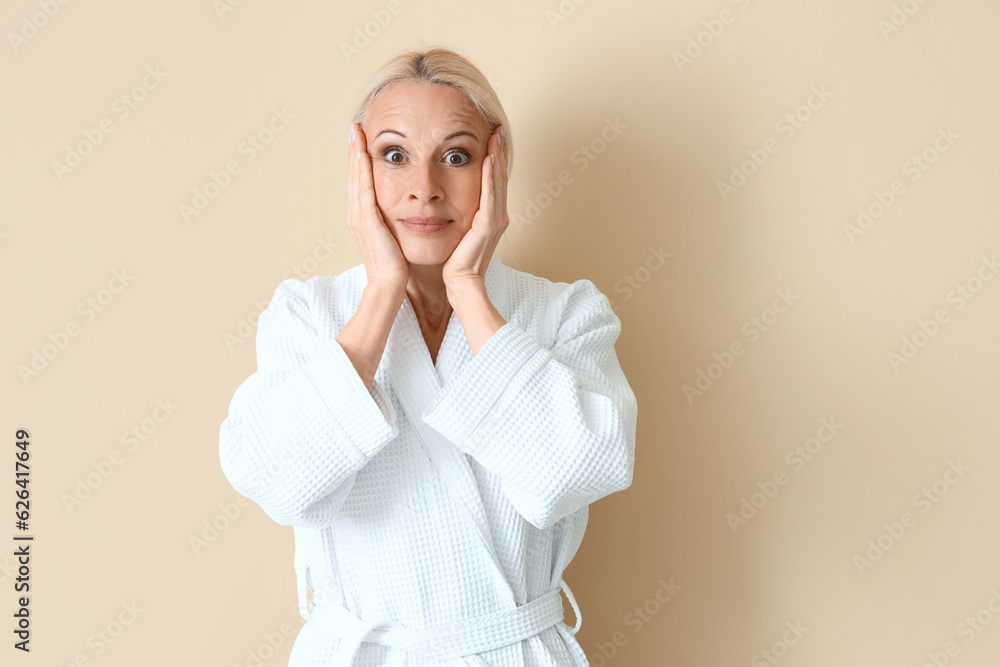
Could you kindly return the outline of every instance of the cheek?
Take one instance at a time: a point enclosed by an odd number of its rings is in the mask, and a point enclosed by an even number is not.
[[[481,174],[471,169],[454,177],[450,188],[453,193],[453,200],[456,206],[470,221],[478,209],[481,192]]]
[[[380,207],[391,206],[398,202],[400,198],[400,194],[405,188],[405,183],[398,173],[376,168],[373,171],[373,184],[377,203]]]

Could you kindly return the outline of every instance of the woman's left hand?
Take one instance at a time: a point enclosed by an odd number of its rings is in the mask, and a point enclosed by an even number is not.
[[[487,144],[487,156],[483,161],[480,205],[474,217],[470,228],[443,266],[442,273],[445,284],[456,286],[469,279],[485,284],[486,271],[493,254],[509,222],[507,211],[507,152],[501,125],[490,137]]]

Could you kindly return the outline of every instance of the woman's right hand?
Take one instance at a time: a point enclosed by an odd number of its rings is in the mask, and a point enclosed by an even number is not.
[[[348,186],[347,223],[364,263],[369,284],[381,284],[404,293],[408,277],[408,264],[396,240],[386,225],[377,204],[374,187],[371,158],[367,151],[367,140],[359,124],[352,124],[348,145],[348,165],[347,178]]]

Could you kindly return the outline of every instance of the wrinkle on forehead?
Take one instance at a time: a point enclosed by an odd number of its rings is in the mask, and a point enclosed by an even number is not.
[[[459,130],[471,131],[481,143],[489,130],[471,101],[457,89],[447,85],[408,81],[393,85],[373,104],[366,120],[365,134],[373,138],[380,132],[387,129],[396,130],[406,135],[407,140],[425,143],[434,143]]]

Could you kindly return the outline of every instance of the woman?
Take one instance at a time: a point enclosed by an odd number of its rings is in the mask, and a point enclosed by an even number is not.
[[[591,502],[631,485],[637,405],[613,349],[621,327],[606,297],[588,280],[560,284],[503,266],[494,250],[507,226],[506,194],[512,150],[505,114],[493,89],[476,66],[449,49],[402,53],[378,71],[366,92],[348,138],[348,226],[364,262],[338,275],[283,281],[258,321],[258,370],[237,389],[220,432],[220,462],[229,482],[280,524],[293,526],[300,609],[307,621],[293,645],[290,666],[588,665],[575,635],[582,618],[562,574],[581,544]],[[561,588],[573,605],[577,621],[571,630],[563,621]]]

